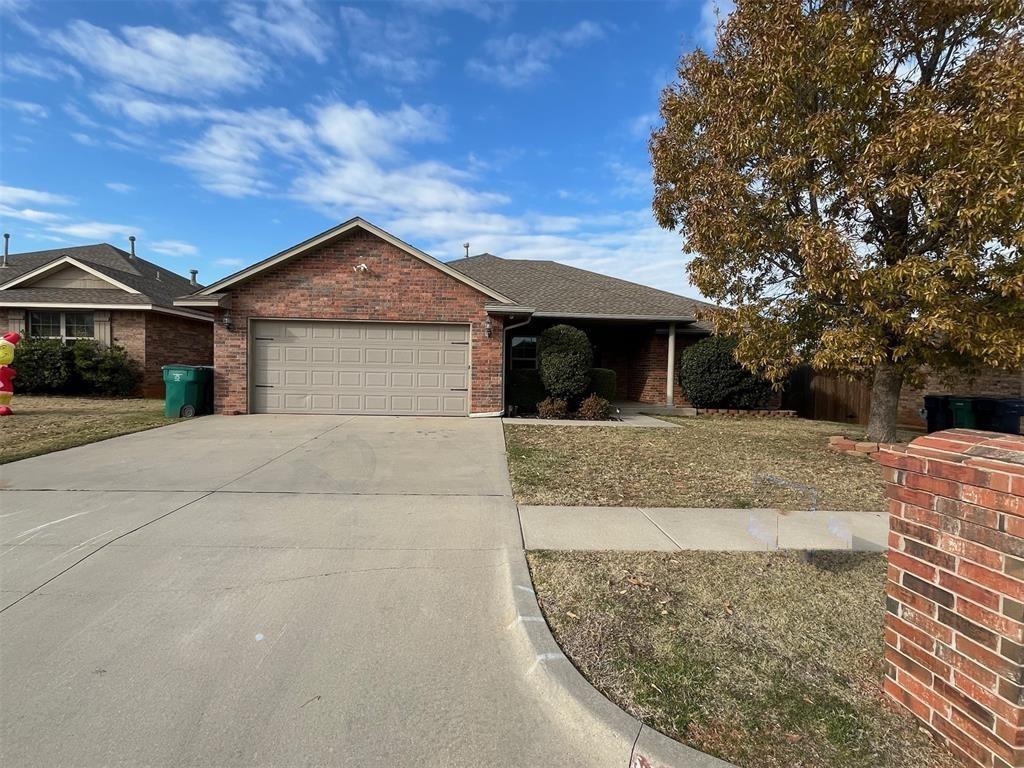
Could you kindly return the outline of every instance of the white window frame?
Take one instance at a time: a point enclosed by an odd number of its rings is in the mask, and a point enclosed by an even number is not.
[[[75,310],[71,312],[74,314],[88,314],[92,315],[93,323],[92,336],[67,336],[67,312],[60,310],[52,310],[28,309],[26,319],[26,326],[29,338],[48,338],[59,339],[64,342],[71,340],[84,339],[96,339],[96,325],[95,312],[84,310]],[[59,314],[60,320],[60,336],[42,336],[33,333],[32,324],[32,313],[55,313]]]

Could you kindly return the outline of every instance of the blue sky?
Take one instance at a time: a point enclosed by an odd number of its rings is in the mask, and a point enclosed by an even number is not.
[[[686,282],[681,236],[658,229],[650,212],[651,183],[646,141],[657,118],[658,97],[682,52],[707,43],[714,26],[713,0],[599,3],[497,3],[462,0],[353,4],[294,2],[65,3],[0,0],[2,65],[0,109],[0,220],[15,253],[104,240],[126,248],[128,234],[137,234],[140,254],[182,273],[195,266],[206,283],[359,214],[444,261],[463,255],[462,244],[512,258],[550,258],[693,296],[700,295]]]

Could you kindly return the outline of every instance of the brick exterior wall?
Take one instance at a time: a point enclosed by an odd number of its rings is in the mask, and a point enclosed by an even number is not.
[[[910,712],[969,765],[997,768],[1024,767],[1024,437],[965,430],[950,430],[915,439],[903,452],[888,450],[874,455],[883,467],[889,501],[890,521],[885,639],[886,673],[884,688],[891,698]]]
[[[365,320],[410,322],[455,322],[471,324],[471,413],[499,412],[502,408],[502,318],[492,317],[492,337],[486,337],[484,305],[493,299],[365,231],[353,230],[333,241],[230,288],[233,331],[217,321],[214,334],[215,406],[216,413],[235,414],[248,413],[248,319],[253,318],[296,318],[320,320]],[[369,273],[356,273],[353,267],[364,262],[369,268]]]
[[[142,365],[144,374],[140,395],[147,397],[161,398],[165,395],[161,369],[164,364],[179,363],[193,365],[211,365],[213,361],[213,332],[212,323],[183,317],[153,312],[133,311],[111,311],[110,316],[112,344],[123,347],[130,356]]]
[[[930,374],[921,388],[904,387],[900,396],[897,420],[900,424],[911,426],[925,426],[926,422],[920,415],[920,409],[924,406],[923,396],[933,394],[952,394],[1024,398],[1024,371],[1015,372],[992,369],[985,369],[973,377],[955,372],[942,375]]]
[[[145,353],[143,395],[149,397],[163,397],[165,390],[162,372],[163,365],[177,363],[191,365],[213,365],[213,325],[211,322],[152,312],[146,315]]]
[[[636,346],[630,359],[629,366],[627,396],[629,400],[643,403],[664,405],[666,401],[666,389],[668,342],[668,333],[657,334],[653,328],[646,336],[638,338]],[[675,352],[677,366],[682,349],[698,341],[701,337],[677,334]],[[678,377],[674,378],[674,404],[678,406],[689,405],[679,385]]]

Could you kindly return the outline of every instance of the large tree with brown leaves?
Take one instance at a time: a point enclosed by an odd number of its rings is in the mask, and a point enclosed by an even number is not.
[[[720,25],[713,56],[698,50],[681,58],[677,81],[662,93],[663,125],[650,140],[656,187],[654,208],[660,224],[685,235],[691,281],[708,297],[731,308],[717,317],[721,330],[739,335],[738,358],[748,367],[779,382],[796,363],[809,362],[817,369],[872,378],[870,440],[892,440],[901,385],[920,376],[923,368],[1018,367],[1024,360],[1024,8],[1020,0],[737,0],[735,11]]]

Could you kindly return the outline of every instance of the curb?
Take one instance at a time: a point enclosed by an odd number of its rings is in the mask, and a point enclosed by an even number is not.
[[[736,768],[731,764],[686,746],[643,724],[605,697],[584,678],[560,648],[551,633],[537,600],[523,550],[509,550],[506,569],[511,607],[514,612],[507,630],[517,635],[517,646],[531,682],[537,683],[549,699],[581,730],[589,743],[603,743],[610,754],[621,754],[622,765],[632,768]]]

